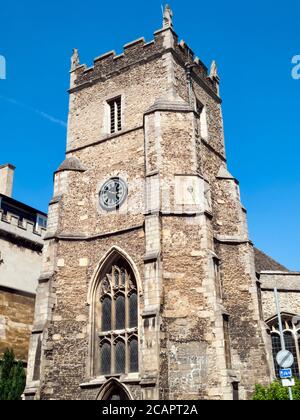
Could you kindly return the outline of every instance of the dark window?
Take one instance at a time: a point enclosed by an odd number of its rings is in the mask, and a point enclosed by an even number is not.
[[[138,293],[134,292],[130,295],[129,306],[129,315],[130,319],[129,320],[129,326],[130,328],[134,328],[137,327],[138,322],[137,305],[137,294]]]
[[[108,104],[110,108],[110,130],[111,134],[118,132],[122,130],[122,105],[121,97],[119,97],[115,99],[108,102]]]
[[[115,347],[115,357],[116,361],[115,365],[116,367],[115,369],[117,374],[124,373],[125,371],[125,364],[126,360],[125,349],[125,343],[122,341],[118,341]]]
[[[223,316],[224,326],[224,339],[225,351],[226,363],[227,369],[231,369],[232,368],[231,353],[230,336],[229,323],[229,317],[226,315]]]
[[[280,367],[279,366],[277,363],[276,358],[277,354],[281,351],[281,343],[280,336],[277,334],[272,334],[271,336],[272,340],[272,344],[273,358],[275,367],[276,377],[278,378],[280,377],[279,372]]]
[[[105,297],[102,303],[102,331],[109,331],[112,329],[111,320],[111,310],[112,312],[111,305],[111,301],[110,297]]]
[[[235,401],[239,401],[239,384],[238,382],[234,382],[232,385],[233,389],[233,400]]]
[[[138,340],[135,338],[133,338],[129,343],[130,362],[130,372],[134,373],[139,371],[138,352]]]
[[[293,376],[298,377],[299,377],[299,368],[297,360],[299,360],[297,358],[296,341],[294,336],[292,332],[285,332],[284,334],[286,350],[290,351],[293,354],[295,362],[293,366],[292,367]]]
[[[104,343],[101,347],[101,374],[104,375],[109,375],[111,372],[111,345],[108,343]]]
[[[119,295],[116,300],[115,306],[116,308],[116,329],[119,330],[124,330],[125,328],[125,298],[123,295]]]

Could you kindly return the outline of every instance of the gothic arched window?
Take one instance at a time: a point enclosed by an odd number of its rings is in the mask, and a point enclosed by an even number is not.
[[[124,260],[120,258],[109,268],[108,272],[104,275],[100,284],[99,293],[97,298],[96,311],[96,357],[98,359],[95,364],[96,376],[101,375],[110,376],[131,373],[135,373],[139,371],[138,332],[138,294],[136,282],[132,271],[128,264]]]
[[[300,372],[300,333],[299,318],[291,315],[283,314],[283,321],[284,337],[286,349],[292,353],[294,357],[295,362],[292,368],[293,376],[300,378]],[[280,368],[277,363],[276,358],[277,354],[281,351],[281,342],[278,321],[276,316],[274,319],[268,322],[271,328],[271,333],[272,347],[275,370],[277,378],[281,378],[279,372]]]

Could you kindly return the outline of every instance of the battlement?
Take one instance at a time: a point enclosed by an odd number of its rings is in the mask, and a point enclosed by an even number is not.
[[[217,80],[208,74],[208,69],[194,53],[190,47],[183,41],[178,42],[178,36],[171,27],[154,32],[154,40],[147,43],[143,37],[124,45],[122,54],[117,55],[115,51],[110,51],[94,59],[93,66],[88,68],[86,65],[80,65],[77,49],[75,52],[76,56],[73,56],[72,77],[73,82],[71,87],[71,91],[90,85],[98,81],[104,81],[113,76],[121,73],[125,71],[130,67],[149,62],[162,56],[166,53],[171,51],[176,60],[183,66],[189,67],[191,73],[202,79],[208,87],[216,93],[218,92]],[[166,42],[166,38],[171,36],[172,42]]]
[[[40,227],[31,221],[23,219],[22,221],[18,216],[13,214],[9,213],[4,214],[3,210],[0,209],[0,232],[5,235],[12,237],[16,239],[22,239],[31,243],[42,246],[44,245],[44,238],[46,234],[47,230]]]

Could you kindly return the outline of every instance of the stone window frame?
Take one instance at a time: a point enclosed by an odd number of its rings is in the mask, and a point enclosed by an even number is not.
[[[125,107],[126,97],[125,92],[120,90],[115,91],[111,92],[110,96],[106,96],[103,101],[104,116],[103,121],[103,126],[102,133],[105,137],[116,136],[123,133],[125,129]],[[121,129],[113,131],[111,125],[111,109],[110,104],[119,99],[121,100]]]
[[[298,374],[298,378],[300,378],[300,320],[299,316],[291,314],[283,313],[282,314],[283,330],[284,334],[289,332],[294,339],[294,343],[296,355],[295,365],[293,370],[296,372],[296,377]],[[280,340],[280,334],[278,322],[278,318],[279,317],[275,316],[266,322],[269,328],[270,336],[272,339],[272,335],[277,336]],[[277,350],[274,349],[274,344],[275,343],[271,342],[271,346],[273,355],[274,367],[276,376],[279,380],[279,368],[275,359]],[[280,347],[281,350],[281,344]]]
[[[95,376],[110,376],[127,375],[131,373],[138,373],[138,370],[134,372],[131,371],[130,354],[130,344],[133,339],[138,340],[138,309],[139,305],[137,284],[133,273],[124,261],[120,260],[117,265],[115,262],[104,276],[100,283],[100,304],[98,307],[97,315],[101,320],[101,324],[100,328],[96,333],[98,340],[98,344],[99,348],[96,352],[96,357],[99,357],[99,370]],[[125,301],[125,328],[117,329],[116,302],[119,296],[123,296]],[[104,331],[102,327],[103,311],[103,302],[108,296],[111,301],[111,331]],[[125,350],[125,370],[119,373],[116,368],[116,346],[121,340],[124,344]],[[110,368],[110,372],[103,371],[101,364],[101,347],[108,343],[111,349]],[[130,299],[133,294],[137,296],[136,303],[136,326],[130,328]],[[139,353],[138,351],[136,364],[139,366]],[[119,282],[117,284],[115,275],[118,275]],[[124,281],[122,280],[125,274]]]
[[[226,364],[226,368],[229,370],[233,369],[232,368],[232,360],[231,349],[230,330],[230,318],[228,314],[223,314],[223,322],[224,342],[224,349]]]

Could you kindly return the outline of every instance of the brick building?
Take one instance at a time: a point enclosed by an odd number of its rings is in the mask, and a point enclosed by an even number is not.
[[[124,54],[107,53],[95,59],[92,68],[80,64],[77,49],[72,56],[69,120],[66,159],[55,173],[54,196],[50,203],[48,229],[45,241],[42,273],[39,282],[35,320],[31,339],[26,394],[27,399],[249,399],[257,382],[268,383],[275,375],[271,346],[271,315],[275,314],[269,290],[275,281],[286,287],[288,276],[295,276],[295,312],[299,312],[297,273],[293,275],[254,248],[249,239],[245,209],[240,202],[239,182],[228,171],[225,152],[219,81],[216,64],[212,64],[210,72],[184,41],[179,42],[173,27],[172,11],[166,6],[162,29],[155,32],[153,41],[146,43],[142,38],[124,46]]]

